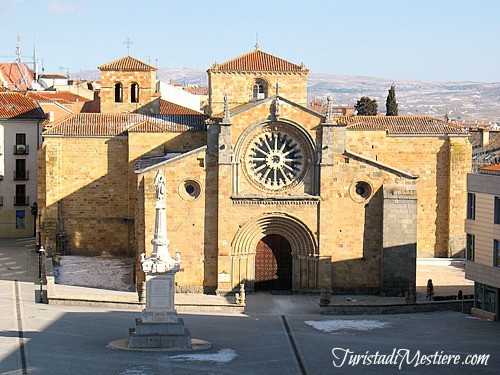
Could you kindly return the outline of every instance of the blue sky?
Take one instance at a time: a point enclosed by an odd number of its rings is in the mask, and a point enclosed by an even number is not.
[[[398,0],[301,0],[158,0],[0,0],[0,61],[12,61],[15,50],[17,33],[21,35],[22,55],[31,55],[35,38],[38,58],[43,58],[46,72],[59,73],[62,66],[73,72],[90,69],[128,54],[123,42],[129,37],[134,43],[129,50],[131,55],[154,64],[158,58],[160,67],[173,67],[206,68],[216,61],[222,62],[253,50],[257,31],[261,49],[295,63],[304,62],[313,73],[322,73],[381,77],[400,80],[409,79],[432,81],[500,81],[500,0],[465,1],[459,0]]]

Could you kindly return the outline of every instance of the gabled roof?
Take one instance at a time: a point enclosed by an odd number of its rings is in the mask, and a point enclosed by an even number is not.
[[[173,114],[194,115],[203,115],[201,112],[193,110],[189,108],[161,99],[160,102],[160,114]]]
[[[29,91],[24,94],[30,98],[36,100],[40,102],[56,102],[62,104],[69,104],[77,102],[87,102],[91,101],[91,100],[81,96],[75,94],[68,91],[54,92],[56,91]]]
[[[108,63],[102,65],[97,67],[102,71],[156,71],[157,68],[142,61],[137,59],[130,56],[125,57],[121,58]]]
[[[221,64],[214,64],[209,70],[214,72],[219,71],[253,71],[274,72],[278,71],[283,72],[309,72],[303,65],[296,65],[285,60],[264,52],[258,49],[255,50]]]
[[[414,135],[427,134],[431,135],[448,134],[454,134],[467,135],[468,131],[459,125],[449,122],[427,116],[342,116],[333,118],[337,123],[347,125],[347,130],[360,131],[385,131],[389,134],[396,135]]]
[[[320,114],[306,107],[291,101],[279,95],[275,95],[270,97],[260,100],[249,102],[235,107],[230,109],[230,117],[235,116],[260,105],[265,104],[270,104],[274,99],[279,98],[281,103],[286,103],[290,105],[300,109],[321,119],[325,118]],[[212,118],[219,119],[223,118],[223,112],[217,113],[219,114],[212,115]]]
[[[19,93],[11,92],[0,92],[0,118],[30,119],[44,119],[45,117],[43,112],[36,102]]]
[[[60,74],[42,74],[38,76],[40,77],[38,78],[47,79],[68,79],[68,76]]]
[[[203,131],[205,128],[205,124],[203,116],[176,115],[149,115],[129,113],[114,114],[110,113],[80,113],[68,116],[54,123],[54,125],[43,133],[44,136],[92,137],[110,137],[114,136],[125,135],[127,131],[137,125],[141,125],[133,131],[158,132],[159,127],[165,132]]]

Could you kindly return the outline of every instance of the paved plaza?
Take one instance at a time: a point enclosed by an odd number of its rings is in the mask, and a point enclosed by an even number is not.
[[[19,241],[14,243],[0,243],[0,374],[120,374],[124,375],[153,374],[368,374],[497,374],[500,367],[500,324],[453,312],[335,317],[318,315],[316,296],[273,295],[266,293],[248,294],[246,314],[228,315],[185,313],[181,314],[193,337],[210,341],[213,348],[205,352],[185,354],[117,351],[106,348],[107,342],[128,337],[128,329],[134,326],[134,320],[140,313],[136,311],[77,306],[46,305],[35,302],[35,286],[33,281],[37,271],[32,243]],[[460,356],[460,363],[470,355],[489,354],[487,365],[415,365],[416,355],[432,355],[437,352],[436,361],[446,361],[445,355]],[[354,354],[390,355],[394,349],[400,350],[400,356],[391,364],[363,365],[361,357],[357,365],[348,365]],[[337,359],[331,353],[335,347]]]

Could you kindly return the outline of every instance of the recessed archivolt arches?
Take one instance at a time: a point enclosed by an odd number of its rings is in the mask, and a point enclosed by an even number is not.
[[[291,246],[292,254],[301,255],[310,255],[308,256],[318,255],[318,248],[316,238],[306,225],[298,219],[290,215],[283,213],[269,213],[248,221],[242,225],[231,243],[232,255],[247,255],[255,253],[258,242],[264,237],[268,235],[275,234],[280,235],[287,239]]]

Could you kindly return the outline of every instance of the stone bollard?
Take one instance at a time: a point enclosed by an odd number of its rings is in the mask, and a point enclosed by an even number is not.
[[[409,289],[405,294],[406,299],[406,303],[416,303],[417,299],[417,294],[415,290],[415,287],[413,283],[410,283],[409,288]]]
[[[239,293],[236,293],[235,296],[235,301],[236,305],[241,306],[246,306],[246,298],[244,285],[243,282],[240,286]]]
[[[332,294],[332,291],[325,288],[322,288],[320,292],[320,296],[319,305],[322,306],[328,306],[330,303],[331,298]]]
[[[433,286],[432,279],[429,279],[427,285],[427,289],[426,300],[431,301],[433,300],[434,296],[434,291]]]

